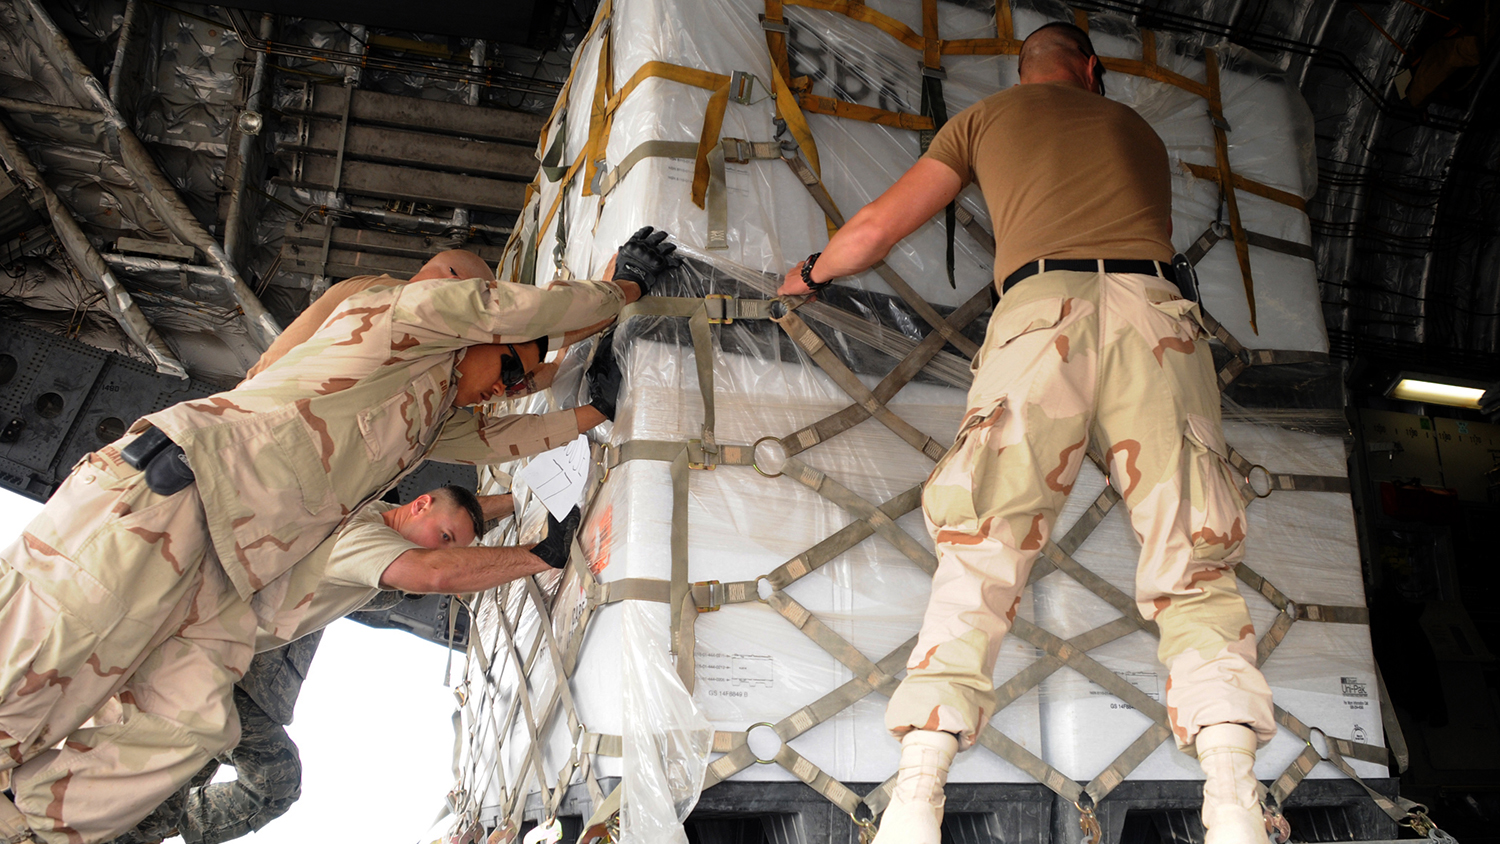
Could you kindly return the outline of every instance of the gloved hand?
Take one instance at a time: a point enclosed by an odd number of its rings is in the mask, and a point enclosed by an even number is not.
[[[655,230],[649,225],[635,232],[619,249],[616,258],[616,267],[613,280],[635,282],[641,289],[642,295],[647,295],[650,287],[654,285],[657,275],[668,269],[679,267],[682,263],[681,257],[674,255],[676,244],[665,242],[668,235],[665,230]]]
[[[610,329],[600,336],[593,360],[587,373],[589,388],[589,404],[599,411],[607,419],[613,422],[616,414],[617,399],[622,386],[622,375],[616,363],[612,348],[614,329]]]
[[[572,540],[580,525],[581,515],[579,507],[575,506],[561,523],[548,511],[548,529],[546,537],[531,548],[531,553],[553,568],[560,569],[565,566],[569,558]]]

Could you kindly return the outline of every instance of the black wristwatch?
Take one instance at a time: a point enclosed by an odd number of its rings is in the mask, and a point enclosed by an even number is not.
[[[822,282],[817,282],[812,279],[811,272],[817,260],[821,256],[822,252],[817,252],[810,255],[803,263],[801,270],[801,278],[804,284],[814,293],[818,292],[832,284],[832,279]]]

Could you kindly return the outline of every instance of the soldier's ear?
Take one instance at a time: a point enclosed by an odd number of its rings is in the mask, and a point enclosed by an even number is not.
[[[423,513],[432,507],[434,500],[432,496],[424,493],[411,501],[413,514],[416,515]]]

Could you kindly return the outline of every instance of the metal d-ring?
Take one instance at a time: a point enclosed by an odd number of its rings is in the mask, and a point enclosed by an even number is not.
[[[1267,468],[1260,464],[1252,463],[1245,474],[1246,483],[1256,498],[1261,499],[1267,498],[1275,491],[1274,476]],[[1266,476],[1267,483],[1265,492],[1261,493],[1252,480],[1257,469]]]
[[[611,451],[616,449],[613,445],[607,442],[601,445],[600,459],[595,463],[602,469],[602,473],[599,479],[601,485],[606,481],[611,471],[611,467],[608,459]]]
[[[776,760],[773,756],[771,759],[761,759],[750,746],[749,739],[750,732],[759,727],[765,727],[771,729],[775,734],[775,725],[770,722],[758,722],[749,726],[745,731],[746,739],[746,747],[749,751],[754,759],[756,764],[775,764]],[[777,738],[784,745],[785,741],[777,734]]]
[[[782,476],[783,473],[779,471],[773,474],[767,472],[758,466],[758,449],[759,445],[765,442],[770,441],[781,442],[780,438],[775,436],[765,436],[755,441],[752,447],[752,466],[757,473],[767,478],[774,478]]]
[[[769,600],[765,598],[761,598],[759,591],[759,584],[763,579],[770,585],[772,594],[776,591],[776,587],[771,582],[768,575],[763,574],[757,577],[754,582],[755,586],[756,600],[763,604],[769,604]]]

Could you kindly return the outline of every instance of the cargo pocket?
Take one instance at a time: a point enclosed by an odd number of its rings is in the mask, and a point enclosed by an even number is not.
[[[1238,561],[1243,556],[1246,522],[1244,506],[1235,473],[1228,461],[1228,451],[1220,427],[1208,418],[1188,413],[1185,435],[1187,457],[1190,461],[1188,482],[1190,499],[1191,533],[1194,560],[1224,565]]]
[[[978,373],[984,359],[1011,345],[1021,337],[1035,332],[1054,328],[1070,315],[1078,300],[1070,297],[1047,297],[1023,302],[1007,308],[1003,299],[999,310],[992,318],[984,344],[971,363],[971,371]]]

